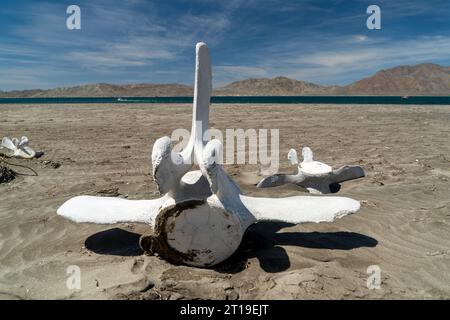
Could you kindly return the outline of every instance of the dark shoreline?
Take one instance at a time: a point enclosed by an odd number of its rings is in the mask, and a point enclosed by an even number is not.
[[[210,99],[212,103],[227,104],[246,104],[250,103],[255,104],[386,104],[409,105],[450,105],[450,96],[411,96],[407,97],[397,96],[214,96]],[[188,103],[192,103],[193,97],[54,97],[50,98],[0,98],[0,104],[75,104],[98,103]]]

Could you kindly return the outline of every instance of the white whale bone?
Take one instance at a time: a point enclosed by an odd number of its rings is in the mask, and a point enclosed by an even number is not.
[[[351,180],[360,178],[365,176],[365,172],[361,166],[347,165],[334,170],[329,166],[320,162],[313,160],[313,154],[311,149],[307,147],[302,149],[303,160],[298,167],[298,173],[294,175],[280,174],[271,175],[262,179],[257,185],[258,188],[266,188],[280,186],[286,184],[294,184],[306,188],[309,192],[318,194],[327,193],[334,193],[340,190],[340,183]],[[294,155],[295,150],[291,149],[289,153]]]
[[[221,166],[218,161],[221,157],[220,155],[223,151],[223,147],[221,142],[216,139],[212,139],[206,146],[203,152],[202,162],[201,162],[200,166],[202,169],[204,174],[207,178],[210,184],[211,189],[214,194],[223,199],[228,199],[228,197],[232,197],[237,194],[241,193],[240,189],[236,183],[229,177],[225,171]]]
[[[13,150],[17,149],[16,148],[16,147],[12,140],[8,137],[4,137],[3,139],[2,137],[2,142],[1,146],[8,149]]]
[[[11,155],[13,157],[29,159],[34,157],[36,156],[36,152],[30,147],[28,145],[29,140],[26,136],[22,136],[19,141],[19,139],[18,138],[14,138],[4,137],[2,140],[1,146],[5,148],[10,150],[12,152]]]
[[[148,200],[131,200],[85,196],[76,197],[65,202],[58,210],[58,214],[77,222],[109,223],[126,222],[147,223],[150,227],[150,234],[142,236],[140,240],[141,248],[150,253],[157,252],[168,261],[203,267],[212,266],[225,260],[235,252],[240,244],[245,230],[252,224],[260,220],[271,220],[297,223],[331,221],[358,210],[360,204],[355,200],[338,197],[316,198],[318,197],[259,198],[242,195],[238,186],[227,174],[218,161],[222,150],[222,144],[217,139],[206,143],[203,139],[204,133],[208,128],[210,95],[212,86],[211,65],[207,46],[203,42],[196,45],[196,69],[192,125],[190,138],[187,147],[180,153],[173,152],[170,138],[162,137],[155,142],[152,151],[152,165],[154,179],[162,196],[158,199]],[[195,159],[201,170],[190,171]]]
[[[164,220],[170,224],[170,228],[163,228],[167,234],[168,244],[179,256],[186,256],[181,262],[195,266],[211,266],[223,261],[233,254],[240,244],[247,228],[255,222],[267,220],[294,223],[321,222],[329,222],[348,214],[356,212],[359,208],[359,202],[351,199],[339,197],[327,197],[323,199],[315,197],[294,197],[274,199],[243,196],[237,185],[225,172],[217,160],[222,149],[221,141],[213,140],[204,147],[202,167],[210,185],[213,194],[207,198],[205,202],[198,203],[194,208],[185,209],[175,217],[170,216]],[[195,252],[195,260],[188,254]]]
[[[202,151],[205,141],[203,141],[204,133],[208,130],[209,122],[209,106],[212,87],[212,81],[211,62],[207,45],[202,42],[196,44],[196,61],[194,91],[192,125],[190,138],[185,149],[179,153],[172,152],[170,138],[166,137],[161,138],[156,141],[153,147],[152,156],[153,171],[156,183],[161,194],[171,191],[176,193],[179,188],[178,182],[180,178],[186,174],[192,167],[195,157],[198,163],[202,157]],[[163,179],[156,179],[155,172],[161,172],[160,177],[166,177]],[[169,164],[169,156],[172,161]],[[163,161],[162,159],[168,159]]]
[[[203,266],[223,260],[221,250],[213,246],[220,238],[220,232],[216,232],[212,240],[207,242],[213,248],[212,253],[202,257],[202,251],[196,248],[195,236],[203,233],[196,233],[189,242],[181,241],[185,246],[186,243],[190,244],[189,252],[184,252],[173,243],[171,247],[167,241],[175,241],[181,237],[174,228],[177,237],[171,237],[171,230],[165,230],[166,224],[172,221],[174,226],[185,226],[195,224],[201,229],[202,225],[197,219],[199,212],[211,211],[211,222],[233,219],[229,214],[208,205],[206,199],[212,194],[206,177],[198,171],[189,172],[195,157],[197,162],[201,162],[204,142],[203,140],[204,132],[208,129],[209,103],[212,85],[210,60],[208,50],[204,42],[196,45],[196,62],[195,93],[193,107],[193,119],[190,139],[186,148],[180,153],[173,152],[169,137],[160,138],[156,141],[152,151],[153,174],[160,193],[165,194],[162,198],[153,200],[151,203],[120,200],[112,203],[111,198],[104,199],[97,197],[82,198],[78,197],[68,201],[58,210],[58,214],[79,222],[113,223],[115,221],[123,221],[129,219],[136,222],[144,221],[152,227],[153,234],[163,233],[168,235],[158,246],[161,252],[163,248],[167,259],[171,261]],[[196,259],[187,259],[193,249],[196,253]],[[107,209],[107,214],[98,214],[103,206]],[[174,210],[180,214],[172,216]],[[120,202],[120,210],[115,209]],[[146,205],[152,208],[144,210]],[[231,237],[233,244],[236,237]],[[234,246],[228,245],[227,250]],[[129,204],[130,212],[126,209]],[[147,238],[143,237],[144,244]],[[175,254],[169,255],[174,250]],[[189,208],[194,206],[193,211]],[[155,220],[160,222],[155,224]],[[236,228],[231,228],[228,232]]]
[[[313,162],[313,154],[312,150],[308,147],[303,147],[302,152],[303,162],[307,163],[308,162]]]
[[[22,136],[20,139],[19,144],[18,142],[18,146],[22,146],[28,144],[29,140],[26,136]]]
[[[202,157],[202,152],[203,146],[207,143],[203,142],[204,134],[208,129],[209,123],[209,106],[212,89],[212,78],[211,61],[208,48],[206,44],[202,42],[196,44],[196,63],[194,88],[193,111],[191,133],[189,141],[185,149],[181,152],[184,162],[188,164],[187,171],[192,167],[194,157],[196,157],[198,162]]]
[[[332,171],[332,167],[321,162],[315,161],[313,159],[313,154],[312,150],[308,147],[304,147],[302,150],[303,161],[300,164],[299,170],[303,172],[304,174],[309,175],[321,175],[329,173]]]
[[[109,224],[124,222],[134,222],[145,223],[152,226],[159,209],[165,205],[170,205],[174,203],[176,198],[166,195],[157,199],[145,200],[130,200],[121,198],[92,196],[78,196],[70,199],[57,209],[57,214],[78,223],[86,223]],[[179,200],[187,200],[204,199],[211,195],[206,178],[202,176],[201,171],[198,170],[189,172],[181,178],[183,198]]]
[[[203,162],[206,169],[206,174],[211,185],[211,188],[214,194],[210,197],[216,197],[222,203],[223,207],[239,216],[244,223],[243,226],[247,228],[250,224],[260,220],[280,221],[299,224],[299,223],[316,222],[330,222],[336,219],[359,210],[360,206],[359,202],[352,199],[341,197],[299,197],[299,196],[280,198],[273,198],[251,197],[242,195],[239,188],[235,183],[225,172],[221,166],[217,161],[216,156],[222,151],[222,143],[218,140],[211,140],[206,146],[204,150],[204,157]]]
[[[295,149],[290,149],[288,153],[288,159],[291,165],[297,165],[298,163],[298,158],[297,153]]]
[[[125,222],[145,223],[153,226],[154,220],[159,207],[169,198],[162,198],[151,200],[130,200],[121,198],[109,197],[87,196],[77,196],[67,201],[57,209],[57,214],[75,222],[82,223],[111,224]]]
[[[241,200],[246,207],[253,215],[257,221],[277,221],[298,224],[313,222],[315,223],[324,222],[331,222],[346,215],[357,212],[360,208],[360,203],[353,199],[342,197],[335,197],[297,196],[281,198],[265,198],[241,196]]]
[[[12,141],[13,143],[16,148],[18,147],[19,143],[19,139],[14,137],[13,136]]]
[[[152,166],[153,170],[152,173],[160,194],[164,194],[176,188],[182,176],[186,173],[188,169],[180,153],[172,152],[171,141],[169,137],[163,137],[158,139],[157,139],[153,146],[152,153]]]
[[[183,176],[181,181],[186,184],[191,185],[195,184],[199,179],[204,178],[201,171],[199,170],[193,170],[195,171],[190,171],[188,172]]]

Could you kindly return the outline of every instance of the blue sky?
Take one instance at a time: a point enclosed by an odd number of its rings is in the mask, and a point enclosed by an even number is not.
[[[272,77],[280,75],[321,84],[347,84],[372,74],[380,69],[398,65],[431,62],[450,66],[450,1],[446,0],[369,0],[334,0],[330,1],[310,0],[270,0],[266,1],[248,0],[195,0],[191,1],[179,0],[152,1],[138,0],[85,0],[61,1],[16,0],[0,2],[0,90],[47,88],[100,82],[113,83],[131,83],[148,82],[193,84],[194,46],[197,41],[207,41],[212,55],[214,85],[219,86],[232,81],[253,77]],[[68,31],[66,27],[66,9],[71,3],[81,7],[81,30]],[[371,3],[381,7],[381,30],[368,30],[366,26],[366,9]]]

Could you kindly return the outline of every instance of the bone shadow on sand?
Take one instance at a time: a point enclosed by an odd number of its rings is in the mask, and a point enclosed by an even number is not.
[[[259,222],[248,229],[238,250],[230,258],[216,266],[213,269],[219,272],[232,273],[238,273],[245,269],[248,259],[255,257],[259,260],[260,265],[263,270],[270,273],[282,272],[290,267],[290,259],[282,245],[295,246],[314,249],[347,250],[364,247],[374,247],[378,244],[377,240],[365,235],[353,232],[287,232],[277,233],[280,229],[294,225],[288,223],[276,222]],[[143,253],[139,246],[140,234],[117,228],[112,228],[92,235],[86,239],[85,244],[86,248],[98,254],[125,256],[137,256]]]
[[[88,237],[85,241],[85,247],[89,250],[98,254],[125,256],[137,256],[142,254],[143,252],[139,246],[139,242],[140,234],[128,231],[118,228],[114,228],[96,233]]]
[[[334,232],[285,232],[277,233],[280,229],[293,226],[293,224],[278,222],[271,222],[259,222],[248,229],[245,235],[240,247],[232,257],[215,267],[216,271],[230,273],[236,273],[245,269],[248,259],[255,257],[259,260],[260,266],[265,272],[272,273],[282,272],[288,269],[291,265],[289,257],[286,251],[282,246],[295,246],[314,249],[343,250],[350,250],[363,247],[374,247],[379,243],[376,239],[359,233],[342,231]]]

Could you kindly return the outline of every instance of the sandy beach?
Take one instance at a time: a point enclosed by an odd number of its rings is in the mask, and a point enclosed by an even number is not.
[[[298,150],[305,145],[311,147],[317,159],[336,167],[347,164],[360,164],[366,171],[366,178],[344,183],[338,195],[360,200],[362,204],[360,212],[332,223],[293,225],[278,223],[258,223],[249,229],[239,250],[232,258],[211,270],[172,265],[158,257],[142,255],[138,246],[139,236],[146,231],[146,225],[132,224],[102,225],[76,224],[56,215],[57,208],[69,198],[82,194],[126,197],[130,199],[158,198],[151,174],[150,151],[155,140],[179,128],[190,129],[192,106],[185,104],[107,104],[61,105],[0,105],[0,136],[28,136],[31,146],[46,153],[42,158],[30,160],[9,159],[10,162],[29,166],[38,172],[39,176],[21,175],[9,183],[0,184],[0,299],[338,299],[386,299],[425,298],[450,299],[450,106],[362,105],[211,105],[210,126],[222,130],[229,128],[280,129],[280,172],[295,172],[285,157],[292,146]],[[240,185],[245,195],[278,197],[307,194],[300,187],[288,186],[258,190],[255,185],[261,178],[259,165],[225,165],[226,170]],[[68,290],[66,269],[72,265],[79,266],[81,271],[81,290]],[[382,281],[380,290],[369,290],[367,268],[373,265],[380,266]],[[11,166],[16,172],[30,174],[25,168]]]

